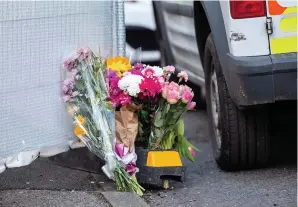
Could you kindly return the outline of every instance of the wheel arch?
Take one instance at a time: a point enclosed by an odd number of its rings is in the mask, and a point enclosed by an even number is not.
[[[163,6],[161,1],[152,1],[154,16],[156,27],[156,39],[158,43],[159,48],[161,53],[163,52],[166,59],[166,64],[175,64],[174,58],[169,45],[169,42],[167,34],[165,27],[165,23],[163,17],[162,8]]]
[[[219,1],[195,1],[193,6],[194,10],[194,18],[196,37],[201,59],[203,64],[204,58],[204,52],[207,38],[210,32],[212,32],[212,36],[215,43],[216,49],[223,72],[226,79],[228,79],[227,59],[226,57],[229,52],[228,40],[226,34],[225,26],[224,24],[223,17]]]
[[[196,35],[197,45],[202,63],[203,65],[204,63],[204,53],[206,42],[208,36],[211,31],[209,23],[204,9],[202,4],[198,1],[194,1],[194,15],[195,31]]]

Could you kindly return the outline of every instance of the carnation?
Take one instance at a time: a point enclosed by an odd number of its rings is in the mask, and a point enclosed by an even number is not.
[[[157,66],[147,66],[145,69],[145,70],[150,68],[151,69],[154,71],[154,75],[159,77],[160,76],[164,75],[164,73],[163,69]]]
[[[182,82],[183,78],[186,83],[188,80],[188,75],[185,71],[181,71],[180,74],[179,72],[177,76],[180,78],[180,82],[181,80]]]
[[[71,70],[75,69],[76,65],[75,60],[74,61],[73,57],[70,57],[66,59],[63,63],[64,70],[65,69],[69,71],[73,71]]]
[[[140,90],[143,94],[145,96],[155,97],[156,95],[161,93],[162,89],[162,87],[160,83],[157,78],[158,77],[153,77],[151,78],[145,78],[139,86],[140,88]]]
[[[135,96],[136,97],[140,91],[139,83],[140,85],[141,81],[142,83],[143,77],[139,75],[130,74],[132,75],[128,75],[121,78],[118,83],[118,87],[122,90],[126,92],[131,96]]]
[[[170,73],[174,73],[175,71],[175,67],[173,66],[169,66],[171,65],[165,67],[166,72]]]

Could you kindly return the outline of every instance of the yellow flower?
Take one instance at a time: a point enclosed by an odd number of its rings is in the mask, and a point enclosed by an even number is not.
[[[117,56],[115,57],[107,58],[106,62],[107,64],[107,69],[111,69],[117,72],[117,74],[121,76],[122,74],[122,73],[126,72],[131,69],[132,66],[131,65],[128,58],[119,56]]]
[[[77,124],[74,130],[74,134],[78,137],[80,137],[84,135],[85,135],[85,131],[81,128],[79,124]],[[80,114],[77,118],[77,121],[82,125],[85,121],[84,116],[83,118]]]

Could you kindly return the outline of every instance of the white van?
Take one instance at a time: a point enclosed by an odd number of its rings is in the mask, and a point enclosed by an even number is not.
[[[191,81],[202,88],[206,95],[206,101],[212,142],[215,158],[220,167],[226,170],[238,170],[263,166],[268,163],[269,151],[268,114],[268,104],[288,100],[297,100],[297,2],[293,0],[247,1],[226,1],[154,1],[154,9],[158,33],[160,41],[161,56],[164,63],[175,65],[178,70],[188,71]]]

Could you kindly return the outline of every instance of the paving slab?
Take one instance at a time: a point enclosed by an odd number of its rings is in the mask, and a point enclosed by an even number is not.
[[[34,207],[32,206],[41,207],[100,207],[109,207],[111,206],[108,202],[102,195],[100,192],[91,191],[66,191],[60,192],[62,191],[40,190],[2,190],[0,193],[0,206],[5,207]]]
[[[0,174],[0,190],[18,189],[51,190],[71,190],[94,191],[98,190],[98,186],[96,186],[94,177],[88,172],[68,168],[56,165],[49,163],[45,160],[38,159],[29,165],[24,167],[7,169],[7,170]]]

